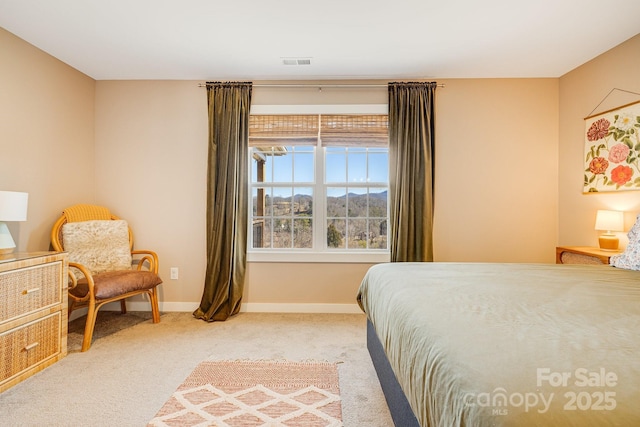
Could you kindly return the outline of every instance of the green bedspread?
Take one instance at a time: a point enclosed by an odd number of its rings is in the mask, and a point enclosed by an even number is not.
[[[399,382],[422,427],[447,426],[640,426],[640,272],[604,266],[576,265],[454,263],[393,263],[374,266],[367,273],[358,292],[358,302],[373,325]]]

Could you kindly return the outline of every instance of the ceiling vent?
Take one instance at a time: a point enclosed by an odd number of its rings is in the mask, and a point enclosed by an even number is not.
[[[282,61],[284,65],[310,65],[311,63],[311,58],[283,58]]]

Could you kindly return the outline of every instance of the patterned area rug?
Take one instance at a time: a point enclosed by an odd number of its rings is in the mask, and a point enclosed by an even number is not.
[[[201,426],[234,427],[282,426],[287,427],[342,427],[342,419],[337,366],[331,363],[319,362],[259,361],[206,361],[197,366],[150,422],[148,426]]]

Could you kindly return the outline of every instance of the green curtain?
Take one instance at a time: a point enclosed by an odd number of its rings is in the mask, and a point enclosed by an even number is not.
[[[209,129],[207,203],[206,219],[207,235],[207,263],[203,295],[199,308],[192,314],[197,318],[209,321],[225,320],[230,316],[239,313],[242,298],[246,265],[248,206],[248,140],[249,118],[252,89],[252,83],[216,83],[207,83]]]
[[[390,242],[391,262],[416,262],[433,261],[433,243],[432,239],[433,219],[434,155],[434,94],[437,86],[436,82],[422,83],[417,82],[401,83],[388,84],[389,106],[389,144]]]

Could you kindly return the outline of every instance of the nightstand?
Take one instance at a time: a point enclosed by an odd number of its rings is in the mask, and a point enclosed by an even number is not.
[[[560,246],[556,248],[556,264],[604,264],[608,265],[610,262],[610,257],[621,253],[621,251],[605,251],[596,247],[574,246]]]

